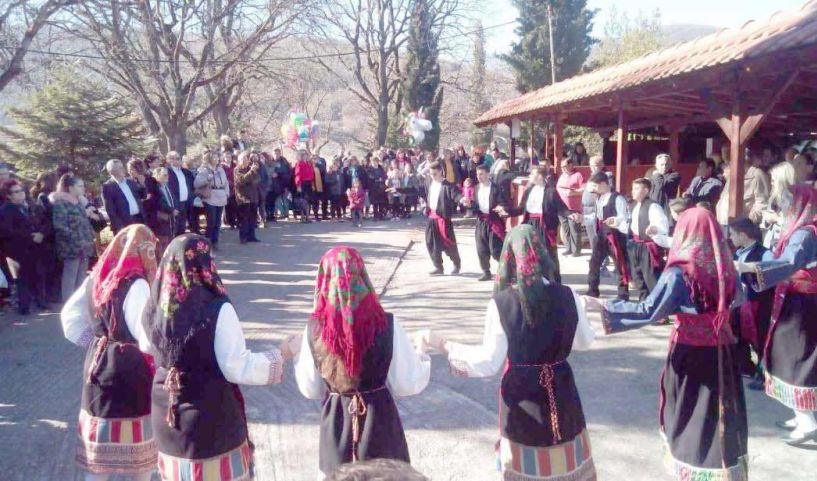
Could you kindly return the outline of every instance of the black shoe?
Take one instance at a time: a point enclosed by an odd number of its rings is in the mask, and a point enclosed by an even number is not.
[[[790,432],[794,431],[795,427],[791,426],[787,424],[787,421],[779,421],[779,420],[775,422],[775,426],[782,430]]]
[[[24,316],[28,316],[30,313],[30,309],[28,308],[24,309],[18,309],[18,315]]]
[[[451,275],[459,275],[460,273],[460,267],[458,266],[451,271]]]
[[[617,299],[624,301],[629,301],[629,295],[627,294],[619,294],[618,296],[617,294]]]
[[[577,257],[581,257],[581,252],[573,252],[575,253],[571,253],[571,256],[575,258]]]
[[[477,280],[480,281],[490,281],[493,279],[491,274],[490,272],[486,272]]]
[[[765,390],[765,379],[763,375],[756,373],[752,381],[748,385],[749,390],[761,391]]]
[[[434,276],[439,276],[444,274],[444,272],[443,270],[438,268],[433,271],[430,272],[429,275]]]
[[[594,291],[587,289],[582,295],[590,297],[600,298],[600,292],[598,291]]]
[[[809,441],[817,440],[817,429],[816,429],[797,437],[790,435],[786,436],[782,436],[781,439],[787,444],[791,446],[798,446],[804,444]]]

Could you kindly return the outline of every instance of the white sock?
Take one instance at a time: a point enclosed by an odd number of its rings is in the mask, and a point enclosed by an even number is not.
[[[106,474],[102,474],[86,473],[85,480],[86,481],[106,481],[109,479],[110,475]]]
[[[795,417],[797,424],[797,426],[793,434],[794,437],[801,436],[807,433],[817,430],[817,419],[815,419],[814,413],[810,411],[805,411],[795,410]]]

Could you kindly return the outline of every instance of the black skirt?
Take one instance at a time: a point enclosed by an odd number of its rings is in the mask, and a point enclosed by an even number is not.
[[[785,298],[778,319],[773,323],[766,348],[765,358],[766,364],[766,393],[792,409],[817,412],[817,318],[814,314],[817,310],[817,294],[788,293]]]
[[[671,458],[669,467],[679,479],[728,479],[735,481],[748,480],[747,452],[748,432],[744,393],[738,366],[738,350],[736,345],[726,345],[721,347],[722,380],[718,372],[718,347],[672,344],[661,382],[660,423]],[[723,402],[723,416],[719,408]],[[731,477],[726,477],[727,470]]]

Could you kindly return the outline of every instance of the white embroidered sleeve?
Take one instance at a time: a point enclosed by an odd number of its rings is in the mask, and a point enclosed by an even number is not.
[[[452,375],[472,377],[488,377],[497,374],[503,366],[507,355],[508,341],[500,322],[499,313],[495,302],[490,300],[486,313],[484,332],[482,344],[475,346],[452,342],[447,343],[449,353],[448,357]]]
[[[578,315],[578,319],[577,326],[572,347],[573,350],[585,350],[589,348],[595,339],[595,332],[586,315],[586,307],[584,301],[577,295],[575,291],[571,288]]]
[[[92,321],[92,316],[90,300],[90,277],[87,277],[79,289],[75,291],[64,305],[61,311],[60,318],[63,331],[65,338],[71,342],[81,347],[87,347],[92,341],[94,337],[91,323]]]
[[[323,396],[325,389],[324,383],[315,365],[314,358],[309,343],[310,330],[308,324],[304,329],[301,342],[301,347],[298,354],[295,358],[294,365],[294,374],[299,390],[303,396],[309,399],[319,399]]]
[[[142,315],[146,304],[150,296],[150,288],[146,280],[142,279],[138,279],[132,284],[127,293],[123,305],[123,309],[127,326],[130,333],[137,340],[140,350],[145,353],[154,354],[146,329],[142,322]]]
[[[393,321],[393,344],[392,357],[387,380],[390,390],[394,396],[409,396],[418,394],[424,390],[429,383],[431,362],[428,354],[416,352],[410,338],[395,317]]]
[[[214,346],[215,354],[219,367],[227,380],[237,384],[260,385],[280,383],[283,376],[283,359],[279,350],[275,348],[268,352],[262,353],[255,353],[247,349],[245,340],[237,314],[231,303],[225,303],[220,310],[216,327]]]
[[[658,235],[667,235],[669,231],[669,222],[666,214],[659,204],[653,203],[650,207],[648,214],[650,225],[655,225],[658,229]]]

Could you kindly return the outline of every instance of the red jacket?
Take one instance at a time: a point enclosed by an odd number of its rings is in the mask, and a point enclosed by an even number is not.
[[[314,182],[314,170],[313,165],[308,161],[304,161],[302,160],[297,162],[294,169],[295,183],[296,187],[301,187],[304,182]]]
[[[357,191],[351,188],[347,190],[347,196],[352,210],[362,210],[364,206],[365,198],[365,191],[361,188]]]

